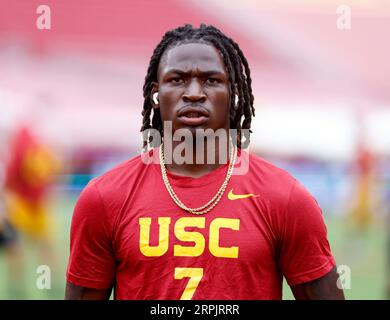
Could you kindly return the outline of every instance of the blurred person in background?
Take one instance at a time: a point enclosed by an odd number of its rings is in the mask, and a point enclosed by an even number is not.
[[[387,156],[383,162],[381,168],[381,175],[384,179],[383,184],[383,206],[385,210],[385,219],[386,241],[385,250],[386,250],[385,254],[386,258],[386,275],[385,294],[388,300],[390,300],[390,173],[390,156]]]
[[[366,232],[373,223],[375,209],[378,203],[378,200],[374,193],[376,187],[376,179],[375,175],[376,167],[376,161],[374,153],[370,151],[368,147],[360,140],[358,147],[354,165],[353,164],[354,194],[350,216],[351,224],[358,233]]]
[[[17,260],[19,256],[19,250],[18,235],[15,229],[10,222],[7,212],[5,192],[6,166],[6,159],[4,153],[0,149],[0,251],[5,252],[6,270],[8,276],[4,277],[8,280],[7,287],[7,291],[10,297],[20,298],[21,296],[17,288],[14,287],[20,274],[20,265]]]
[[[52,153],[40,140],[32,131],[30,127],[24,124],[18,127],[10,139],[8,156],[5,173],[5,188],[7,217],[12,226],[29,242],[38,245],[39,255],[40,255],[39,264],[47,265],[51,266],[55,264],[51,246],[51,240],[50,236],[53,225],[48,212],[49,189],[51,185],[53,175],[57,168],[58,164],[56,159]],[[13,251],[9,257],[10,263],[13,267],[11,280],[16,284],[12,290],[19,290],[21,296],[25,288],[22,249],[21,247]]]

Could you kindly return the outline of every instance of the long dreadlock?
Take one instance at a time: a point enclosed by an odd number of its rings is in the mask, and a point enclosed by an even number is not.
[[[199,28],[194,28],[189,24],[185,25],[166,32],[159,44],[156,47],[152,55],[143,87],[143,91],[144,103],[142,112],[143,120],[141,132],[147,134],[148,129],[157,129],[163,137],[163,127],[159,109],[154,109],[152,105],[151,94],[153,86],[153,82],[157,82],[157,72],[161,57],[167,49],[185,43],[201,42],[209,43],[216,47],[222,55],[228,74],[231,94],[237,91],[238,95],[238,101],[235,105],[235,99],[230,99],[230,129],[237,129],[237,147],[246,147],[249,143],[249,138],[252,116],[256,116],[253,104],[254,100],[251,85],[252,82],[248,63],[243,53],[237,43],[233,40],[225,35],[218,29],[211,25],[201,24]],[[152,137],[148,139],[144,139],[144,150],[148,144],[152,147],[156,146],[151,145]],[[243,131],[246,140],[241,145],[242,135]],[[157,144],[162,143],[159,140]]]

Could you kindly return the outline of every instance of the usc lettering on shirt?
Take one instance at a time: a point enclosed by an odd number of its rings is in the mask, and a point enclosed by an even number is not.
[[[173,228],[175,237],[182,242],[193,242],[194,246],[184,246],[175,244],[173,250],[173,255],[179,257],[197,257],[202,255],[206,248],[206,240],[202,233],[194,231],[185,231],[186,227],[195,227],[201,229],[205,228],[206,217],[182,217],[176,221]],[[169,237],[172,219],[169,217],[159,217],[158,222],[159,226],[158,245],[154,246],[150,246],[150,234],[152,219],[151,217],[139,218],[140,231],[139,232],[140,236],[139,239],[140,251],[144,256],[151,257],[159,257],[164,255],[168,251],[168,247],[172,242]],[[216,257],[225,258],[238,258],[239,250],[238,246],[226,247],[219,246],[220,240],[220,229],[225,228],[238,231],[240,224],[240,219],[220,218],[216,218],[210,222],[208,237],[209,240],[208,247],[211,254]]]

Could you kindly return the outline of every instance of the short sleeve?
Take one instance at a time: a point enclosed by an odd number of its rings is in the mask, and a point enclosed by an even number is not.
[[[317,279],[327,274],[336,264],[331,252],[328,240],[326,227],[323,218],[321,209],[312,195],[296,180],[291,191],[289,199],[285,212],[284,221],[281,234],[280,250],[279,261],[280,267],[289,285],[292,286]]]
[[[107,289],[112,287],[114,281],[116,265],[115,258],[112,247],[111,234],[111,230],[112,222],[109,215],[105,211],[104,205],[95,182],[91,181],[81,194],[76,204],[73,215],[70,236],[70,255],[67,270],[67,281],[78,286],[97,289]]]

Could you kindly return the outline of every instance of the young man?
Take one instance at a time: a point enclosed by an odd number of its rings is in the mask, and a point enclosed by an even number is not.
[[[311,195],[288,173],[241,149],[241,138],[248,135],[254,110],[249,66],[238,45],[215,27],[202,25],[197,29],[186,25],[166,33],[154,51],[145,80],[144,88],[143,131],[154,128],[163,138],[149,138],[144,144],[152,146],[151,150],[124,163],[89,183],[79,198],[74,213],[71,230],[70,258],[67,273],[66,299],[108,299],[114,286],[114,299],[282,299],[282,280],[284,275],[297,299],[343,299],[343,292],[337,286],[338,276],[328,242],[321,210]],[[206,139],[196,137],[197,132],[204,130],[224,132],[229,138],[228,129],[236,129],[238,133],[232,141],[220,139],[214,146]],[[183,164],[180,156],[183,145],[195,151]],[[174,139],[179,130],[191,133],[184,139]],[[207,156],[216,161],[196,161],[198,156]]]

